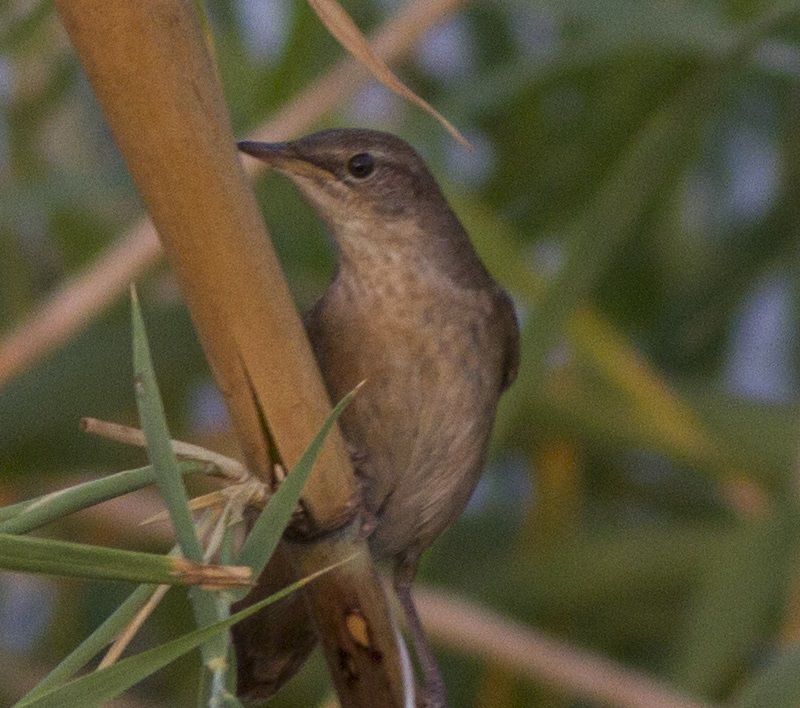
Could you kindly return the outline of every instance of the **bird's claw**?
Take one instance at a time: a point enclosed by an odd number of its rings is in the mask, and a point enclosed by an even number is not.
[[[418,703],[419,708],[447,708],[447,704],[445,688],[443,684],[429,683],[424,686],[420,692]]]

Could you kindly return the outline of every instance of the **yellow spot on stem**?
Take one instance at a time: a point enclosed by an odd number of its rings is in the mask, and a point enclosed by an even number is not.
[[[348,631],[354,642],[361,647],[367,649],[371,647],[368,624],[362,613],[358,611],[351,611],[346,615],[345,620]]]

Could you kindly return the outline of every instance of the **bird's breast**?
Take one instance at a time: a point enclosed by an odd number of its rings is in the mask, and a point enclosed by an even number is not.
[[[337,400],[363,380],[367,383],[342,417],[342,427],[346,438],[364,460],[362,472],[367,505],[378,518],[372,544],[382,555],[393,556],[414,545],[426,546],[462,511],[480,472],[497,400],[502,362],[501,344],[493,336],[491,295],[482,291],[464,292],[455,290],[446,283],[419,282],[418,274],[394,274],[370,285],[362,280],[352,285],[335,284],[318,305],[309,322],[309,333],[332,398]]]

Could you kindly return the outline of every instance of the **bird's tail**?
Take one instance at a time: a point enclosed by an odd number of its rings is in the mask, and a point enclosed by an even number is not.
[[[235,625],[232,631],[237,662],[237,692],[239,697],[252,700],[268,698],[276,692],[304,663],[318,639],[311,622],[302,593],[295,592]],[[289,585],[296,579],[282,542],[261,574],[258,583],[246,597],[232,606],[234,612],[243,609]]]

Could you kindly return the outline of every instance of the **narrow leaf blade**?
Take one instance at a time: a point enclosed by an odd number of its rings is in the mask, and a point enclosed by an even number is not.
[[[98,579],[128,581],[141,583],[178,584],[216,583],[220,572],[221,585],[226,585],[229,581],[238,586],[248,585],[250,573],[240,568],[229,574],[227,567],[197,564],[178,558],[155,554],[122,550],[50,539],[0,534],[0,568],[19,571]]]
[[[188,498],[172,447],[164,410],[155,375],[143,318],[136,291],[132,289],[131,298],[132,306],[133,354],[136,396],[141,426],[147,441],[148,456],[156,473],[156,482],[168,508],[179,545],[184,555],[195,562],[201,562],[203,555],[202,548],[196,534],[188,503]]]
[[[40,497],[0,509],[0,533],[22,534],[27,533],[55,520],[110,499],[138,490],[155,483],[156,479],[152,466],[147,466],[113,474],[103,478],[86,482],[47,494]],[[204,464],[197,462],[179,462],[180,475],[198,472],[204,470]]]
[[[105,647],[109,645],[149,599],[157,586],[153,585],[141,585],[98,627],[71,652],[30,691],[24,699],[29,701],[45,694],[50,690],[66,682],[85,666]]]
[[[311,471],[328,434],[333,425],[357,393],[362,384],[361,383],[337,403],[299,460],[286,477],[260,514],[243,545],[236,560],[236,564],[249,566],[253,569],[254,577],[258,577],[274,551],[298,501],[304,485]]]

